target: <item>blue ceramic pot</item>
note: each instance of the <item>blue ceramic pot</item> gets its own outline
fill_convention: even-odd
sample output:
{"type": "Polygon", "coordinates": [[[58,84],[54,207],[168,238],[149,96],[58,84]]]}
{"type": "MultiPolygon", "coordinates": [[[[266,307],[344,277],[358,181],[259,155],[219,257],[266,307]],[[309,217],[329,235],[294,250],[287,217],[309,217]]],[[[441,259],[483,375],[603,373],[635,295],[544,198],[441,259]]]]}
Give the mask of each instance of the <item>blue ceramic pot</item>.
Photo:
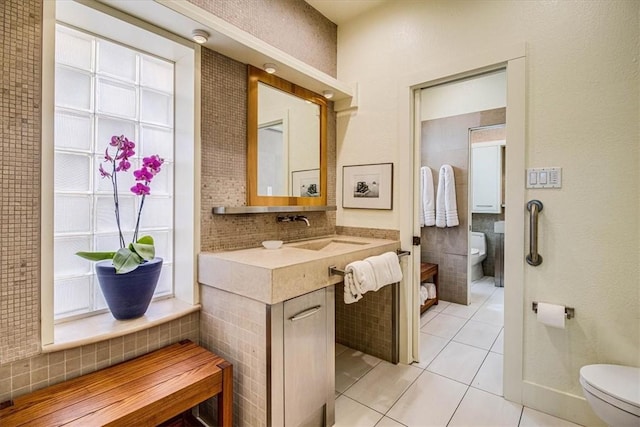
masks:
{"type": "Polygon", "coordinates": [[[152,260],[144,262],[136,269],[126,274],[116,274],[111,260],[107,260],[96,263],[96,272],[100,286],[108,306],[113,316],[119,320],[133,319],[144,315],[149,305],[155,290],[162,267],[163,259],[157,257],[152,260]]]}

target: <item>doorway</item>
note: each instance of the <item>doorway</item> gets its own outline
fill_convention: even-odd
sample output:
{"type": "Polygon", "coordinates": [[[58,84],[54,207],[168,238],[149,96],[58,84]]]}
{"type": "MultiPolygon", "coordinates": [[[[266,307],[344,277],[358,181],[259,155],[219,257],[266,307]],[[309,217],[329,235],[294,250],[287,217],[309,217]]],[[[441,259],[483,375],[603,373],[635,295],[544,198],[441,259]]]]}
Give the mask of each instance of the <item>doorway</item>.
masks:
{"type": "MultiPolygon", "coordinates": [[[[408,193],[409,198],[400,200],[407,209],[401,214],[401,241],[404,246],[410,245],[414,236],[420,236],[418,203],[413,203],[420,198],[419,184],[420,149],[419,138],[421,133],[419,117],[421,90],[502,69],[506,70],[507,102],[509,108],[507,112],[506,140],[511,144],[506,152],[505,187],[504,201],[506,205],[515,207],[505,211],[505,236],[504,281],[514,285],[504,288],[505,307],[504,316],[504,382],[503,395],[510,400],[521,403],[523,384],[522,361],[523,314],[524,234],[525,214],[517,206],[524,206],[524,173],[525,107],[525,64],[524,45],[497,50],[483,56],[478,56],[411,75],[404,79],[400,95],[412,100],[401,112],[401,121],[406,120],[405,134],[401,125],[400,140],[408,141],[405,150],[409,154],[400,161],[402,181],[406,171],[406,182],[413,182],[413,191],[408,193]]],[[[411,262],[409,283],[401,296],[401,353],[401,360],[419,361],[420,311],[419,280],[421,251],[419,246],[414,246],[411,262]]]]}

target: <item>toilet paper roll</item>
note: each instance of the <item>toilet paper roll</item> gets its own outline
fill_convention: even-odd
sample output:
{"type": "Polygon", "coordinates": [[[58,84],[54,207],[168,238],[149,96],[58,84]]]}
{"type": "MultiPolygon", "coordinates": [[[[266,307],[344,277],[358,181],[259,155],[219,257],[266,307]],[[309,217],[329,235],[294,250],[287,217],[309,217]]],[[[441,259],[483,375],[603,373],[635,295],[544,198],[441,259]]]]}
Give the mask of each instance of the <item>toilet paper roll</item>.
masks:
{"type": "Polygon", "coordinates": [[[537,321],[549,326],[564,329],[565,327],[565,306],[540,302],[537,305],[537,321]]]}

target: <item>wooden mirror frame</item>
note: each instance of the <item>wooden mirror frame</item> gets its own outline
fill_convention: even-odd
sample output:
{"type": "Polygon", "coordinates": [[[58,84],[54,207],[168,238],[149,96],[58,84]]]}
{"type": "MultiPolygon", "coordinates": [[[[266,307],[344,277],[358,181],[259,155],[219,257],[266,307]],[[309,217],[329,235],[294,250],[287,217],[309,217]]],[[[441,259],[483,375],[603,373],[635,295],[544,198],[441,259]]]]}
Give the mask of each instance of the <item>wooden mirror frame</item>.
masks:
{"type": "Polygon", "coordinates": [[[247,139],[247,206],[326,206],[328,189],[327,184],[327,101],[323,96],[294,84],[274,75],[252,66],[248,65],[247,139]],[[320,164],[320,197],[268,196],[258,195],[258,88],[259,81],[282,91],[316,104],[320,107],[320,130],[319,134],[320,164]]]}

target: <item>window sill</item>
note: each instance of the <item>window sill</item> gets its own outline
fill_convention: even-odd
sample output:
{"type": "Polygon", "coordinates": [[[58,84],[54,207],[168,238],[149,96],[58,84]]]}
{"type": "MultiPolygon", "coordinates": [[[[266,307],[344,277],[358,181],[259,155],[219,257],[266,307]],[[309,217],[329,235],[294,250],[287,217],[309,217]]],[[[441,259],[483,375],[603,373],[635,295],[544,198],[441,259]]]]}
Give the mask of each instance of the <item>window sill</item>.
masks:
{"type": "Polygon", "coordinates": [[[48,353],[68,349],[98,342],[122,336],[150,328],[176,319],[186,315],[200,310],[200,304],[192,305],[174,298],[152,302],[144,316],[136,319],[121,321],[114,319],[110,312],[90,317],[58,324],[54,326],[54,343],[42,346],[42,353],[48,353]]]}

